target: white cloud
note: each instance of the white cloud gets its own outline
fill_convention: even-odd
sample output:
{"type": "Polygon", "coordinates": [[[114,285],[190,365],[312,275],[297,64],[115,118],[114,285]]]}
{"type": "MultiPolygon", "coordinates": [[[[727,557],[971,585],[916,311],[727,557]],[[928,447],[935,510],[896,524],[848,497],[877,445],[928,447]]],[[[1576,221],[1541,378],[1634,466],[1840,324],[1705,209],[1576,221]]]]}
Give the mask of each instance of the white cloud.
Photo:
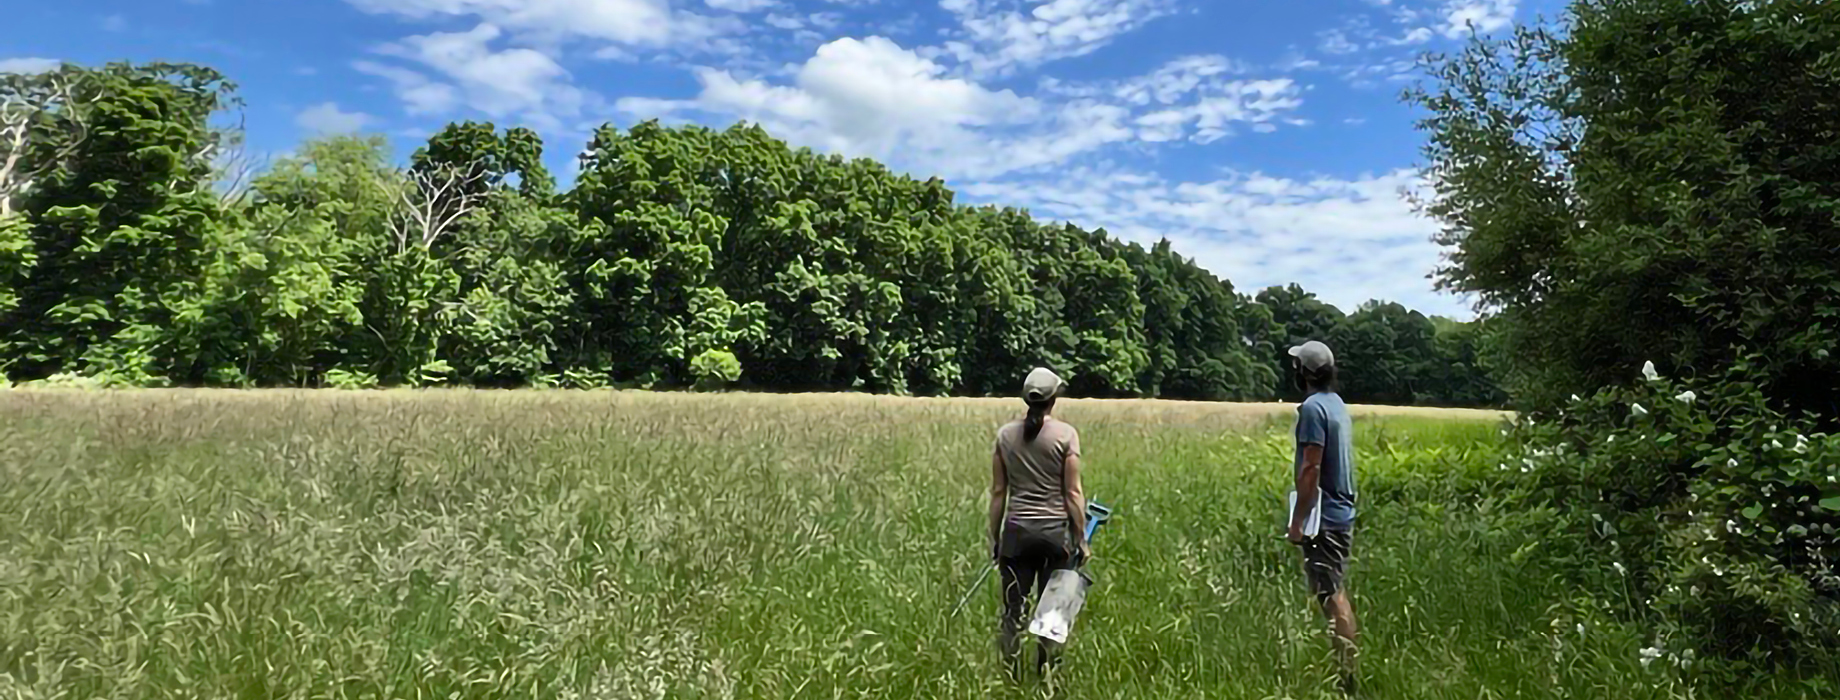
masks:
{"type": "Polygon", "coordinates": [[[1204,92],[1205,96],[1189,105],[1156,111],[1137,118],[1143,140],[1155,142],[1183,138],[1192,124],[1194,131],[1191,138],[1200,143],[1210,143],[1231,135],[1233,123],[1250,123],[1256,131],[1267,133],[1276,129],[1275,121],[1302,106],[1301,91],[1295,82],[1289,79],[1234,81],[1222,84],[1204,92]]]}
{"type": "Polygon", "coordinates": [[[705,68],[696,72],[703,89],[697,97],[687,102],[628,97],[617,104],[622,111],[647,116],[660,116],[686,110],[732,116],[761,123],[781,137],[827,150],[916,162],[939,163],[939,158],[960,151],[979,141],[974,129],[1029,121],[1037,115],[1038,103],[1007,90],[993,91],[964,79],[947,77],[942,66],[881,37],[839,39],[819,47],[813,57],[797,69],[791,85],[773,85],[761,80],[743,80],[724,70],[705,68]]]}
{"type": "Polygon", "coordinates": [[[1116,93],[1129,104],[1140,105],[1150,104],[1152,100],[1164,104],[1172,103],[1197,90],[1216,76],[1230,75],[1248,72],[1245,67],[1220,55],[1198,55],[1178,58],[1160,67],[1148,75],[1126,82],[1116,93]]]}
{"type": "Polygon", "coordinates": [[[755,12],[779,6],[778,0],[704,0],[705,4],[715,9],[741,13],[755,12]]]}
{"type": "Polygon", "coordinates": [[[1118,82],[1076,83],[1044,80],[1041,98],[1028,98],[948,75],[944,67],[883,37],[841,39],[820,47],[809,61],[794,68],[790,85],[737,77],[728,71],[706,68],[697,72],[702,91],[689,101],[629,97],[616,103],[620,110],[641,117],[668,117],[695,113],[720,119],[738,118],[758,123],[791,142],[832,152],[878,158],[900,169],[955,178],[984,178],[1057,166],[1117,143],[1189,140],[1207,144],[1231,135],[1239,123],[1259,131],[1308,123],[1291,116],[1302,103],[1300,86],[1290,79],[1260,80],[1235,79],[1246,68],[1221,56],[1192,56],[1176,59],[1145,76],[1118,82]]]}
{"type": "Polygon", "coordinates": [[[1358,51],[1362,48],[1349,38],[1345,30],[1335,29],[1321,33],[1322,39],[1320,46],[1321,50],[1329,54],[1344,55],[1358,51]]]}
{"type": "Polygon", "coordinates": [[[1471,24],[1478,33],[1488,33],[1508,26],[1512,24],[1519,0],[1448,0],[1443,7],[1445,25],[1441,30],[1447,38],[1457,39],[1469,36],[1471,24]]]}
{"type": "Polygon", "coordinates": [[[1151,244],[1167,236],[1176,249],[1245,292],[1277,284],[1299,283],[1348,311],[1367,299],[1390,299],[1427,312],[1467,316],[1460,299],[1435,293],[1427,276],[1439,262],[1440,248],[1430,240],[1437,224],[1415,214],[1400,191],[1423,187],[1415,173],[1402,171],[1344,179],[1333,178],[1293,179],[1246,173],[1206,182],[1170,182],[1158,176],[1115,170],[1072,169],[1052,179],[967,184],[958,188],[971,198],[1027,207],[1036,215],[1074,222],[1086,228],[1103,228],[1125,240],[1151,244]]]}
{"type": "Polygon", "coordinates": [[[27,57],[24,58],[0,59],[0,74],[34,74],[45,73],[56,69],[61,65],[60,61],[52,59],[27,57]]]}
{"type": "Polygon", "coordinates": [[[1171,0],[1053,0],[1035,3],[1025,12],[1020,0],[939,0],[941,7],[959,18],[960,36],[946,43],[940,53],[953,56],[976,74],[1008,74],[1020,69],[1060,59],[1084,55],[1107,45],[1115,38],[1174,11],[1171,0]]]}
{"type": "Polygon", "coordinates": [[[370,115],[359,112],[344,112],[335,102],[326,102],[305,109],[296,116],[296,124],[307,132],[315,134],[346,134],[361,131],[376,120],[370,115]]]}
{"type": "Polygon", "coordinates": [[[444,82],[431,79],[421,72],[360,61],[358,69],[390,80],[411,113],[439,113],[461,104],[495,118],[520,117],[539,127],[560,127],[563,120],[578,116],[589,96],[572,84],[572,74],[546,54],[530,48],[493,49],[491,44],[502,36],[502,31],[492,24],[482,24],[470,31],[414,36],[379,48],[378,53],[416,62],[444,77],[444,82]]]}
{"type": "Polygon", "coordinates": [[[416,71],[363,60],[353,62],[353,68],[361,72],[386,79],[393,85],[396,95],[404,104],[405,108],[410,114],[425,115],[446,113],[456,108],[461,102],[460,91],[453,86],[435,81],[416,71]]]}
{"type": "Polygon", "coordinates": [[[1381,39],[1374,46],[1387,47],[1414,46],[1430,42],[1437,34],[1428,27],[1414,27],[1401,36],[1381,39]]]}
{"type": "Polygon", "coordinates": [[[788,31],[795,31],[805,28],[805,20],[800,17],[774,13],[767,16],[764,20],[766,24],[775,28],[788,31]]]}
{"type": "Polygon", "coordinates": [[[354,7],[373,14],[389,14],[416,20],[474,17],[516,35],[520,41],[551,43],[572,39],[604,41],[636,46],[658,47],[697,42],[709,39],[733,27],[705,16],[674,9],[670,0],[346,0],[354,7]]]}

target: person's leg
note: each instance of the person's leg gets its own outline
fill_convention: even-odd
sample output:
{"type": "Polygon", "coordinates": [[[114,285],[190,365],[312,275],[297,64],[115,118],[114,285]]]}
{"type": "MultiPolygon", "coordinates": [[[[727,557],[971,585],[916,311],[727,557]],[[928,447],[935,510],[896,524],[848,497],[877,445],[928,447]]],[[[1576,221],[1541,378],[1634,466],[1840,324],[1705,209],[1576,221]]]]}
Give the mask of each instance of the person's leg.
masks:
{"type": "Polygon", "coordinates": [[[1358,664],[1358,634],[1356,616],[1347,592],[1345,588],[1336,592],[1324,605],[1325,611],[1331,623],[1334,634],[1334,644],[1338,660],[1345,676],[1351,677],[1356,673],[1358,664]]]}
{"type": "Polygon", "coordinates": [[[1346,562],[1351,549],[1351,533],[1347,531],[1326,531],[1305,544],[1306,568],[1312,592],[1317,598],[1331,629],[1333,646],[1341,673],[1344,689],[1352,691],[1358,662],[1358,631],[1352,604],[1345,586],[1346,562]]]}
{"type": "Polygon", "coordinates": [[[1028,589],[1033,583],[1033,571],[1023,560],[1016,558],[1004,558],[999,565],[1003,606],[1001,614],[999,644],[1003,663],[1010,673],[1017,674],[1020,649],[1019,632],[1026,607],[1028,589]]]}

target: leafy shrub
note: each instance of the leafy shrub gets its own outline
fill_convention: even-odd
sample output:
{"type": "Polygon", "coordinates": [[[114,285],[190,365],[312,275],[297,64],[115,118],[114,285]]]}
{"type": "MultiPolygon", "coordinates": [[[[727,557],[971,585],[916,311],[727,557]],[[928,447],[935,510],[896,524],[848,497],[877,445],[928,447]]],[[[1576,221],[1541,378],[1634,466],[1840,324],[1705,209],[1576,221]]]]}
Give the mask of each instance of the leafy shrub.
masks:
{"type": "Polygon", "coordinates": [[[1608,388],[1547,415],[1527,418],[1517,428],[1523,452],[1497,468],[1523,473],[1527,506],[1558,509],[1581,553],[1552,548],[1581,577],[1604,576],[1607,560],[1611,578],[1623,579],[1626,613],[1660,618],[1662,631],[1724,658],[1774,663],[1833,662],[1840,637],[1840,453],[1840,437],[1816,432],[1813,418],[1783,414],[1769,405],[1750,362],[1741,362],[1719,380],[1679,382],[1658,376],[1649,364],[1636,385],[1608,388]]]}
{"type": "Polygon", "coordinates": [[[376,388],[379,384],[377,377],[371,373],[344,370],[340,369],[331,369],[325,375],[323,381],[325,387],[335,389],[353,390],[370,389],[376,388]]]}
{"type": "Polygon", "coordinates": [[[692,360],[692,371],[696,379],[696,387],[700,390],[719,390],[738,380],[743,372],[738,358],[732,353],[726,350],[707,350],[692,360]]]}

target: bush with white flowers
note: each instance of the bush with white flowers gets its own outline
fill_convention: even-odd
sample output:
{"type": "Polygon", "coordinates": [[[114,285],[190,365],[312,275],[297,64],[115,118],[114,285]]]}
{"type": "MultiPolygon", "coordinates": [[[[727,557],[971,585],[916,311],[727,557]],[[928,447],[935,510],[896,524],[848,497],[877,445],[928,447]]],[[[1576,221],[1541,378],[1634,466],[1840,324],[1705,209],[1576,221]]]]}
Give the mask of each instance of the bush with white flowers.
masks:
{"type": "Polygon", "coordinates": [[[1556,510],[1566,531],[1547,545],[1548,555],[1580,575],[1579,585],[1616,591],[1627,615],[1662,619],[1665,630],[1723,658],[1796,665],[1840,648],[1840,437],[1819,432],[1813,418],[1785,415],[1769,406],[1746,362],[1737,364],[1725,377],[1685,382],[1664,375],[1650,362],[1624,387],[1609,388],[1518,426],[1524,469],[1516,469],[1526,506],[1556,510]]]}

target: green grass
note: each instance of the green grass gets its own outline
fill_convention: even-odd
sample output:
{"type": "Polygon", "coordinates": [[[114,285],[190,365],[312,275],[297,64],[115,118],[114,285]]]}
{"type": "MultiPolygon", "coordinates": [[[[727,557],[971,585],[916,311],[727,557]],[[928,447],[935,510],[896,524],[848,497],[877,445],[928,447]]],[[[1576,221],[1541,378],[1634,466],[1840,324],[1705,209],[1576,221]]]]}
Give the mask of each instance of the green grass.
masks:
{"type": "MultiPolygon", "coordinates": [[[[236,697],[961,698],[1059,696],[1086,698],[1331,698],[1329,643],[1303,586],[1296,552],[1278,538],[1289,455],[1287,408],[1072,401],[1061,412],[1083,432],[1088,493],[1118,511],[1096,546],[1095,587],[1055,688],[1002,682],[994,654],[995,586],[988,585],[957,620],[945,615],[979,570],[991,431],[1017,407],[998,401],[536,392],[247,393],[177,392],[98,393],[0,392],[0,697],[236,697]]],[[[1687,698],[1691,690],[1662,669],[1638,664],[1643,638],[1619,625],[1578,631],[1553,605],[1580,595],[1512,555],[1528,538],[1487,494],[1498,425],[1474,414],[1359,415],[1363,507],[1351,582],[1364,630],[1364,672],[1372,698],[1687,698]]]]}

